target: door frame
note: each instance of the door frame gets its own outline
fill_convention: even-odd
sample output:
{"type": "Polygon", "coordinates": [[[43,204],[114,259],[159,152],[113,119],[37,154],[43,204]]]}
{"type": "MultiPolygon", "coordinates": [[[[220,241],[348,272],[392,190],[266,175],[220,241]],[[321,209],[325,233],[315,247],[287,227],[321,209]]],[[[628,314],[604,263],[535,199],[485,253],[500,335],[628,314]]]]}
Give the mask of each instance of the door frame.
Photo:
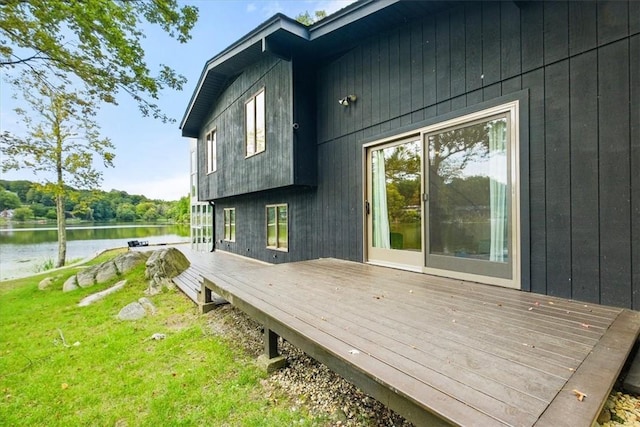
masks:
{"type": "Polygon", "coordinates": [[[460,111],[446,114],[416,125],[411,129],[392,134],[362,144],[362,162],[363,250],[363,262],[458,279],[502,286],[512,288],[529,290],[530,284],[528,275],[530,270],[529,259],[529,232],[527,228],[529,223],[528,198],[528,92],[523,91],[480,104],[460,111]],[[425,175],[426,171],[424,145],[427,134],[465,123],[497,115],[506,112],[510,117],[511,167],[509,172],[511,181],[511,239],[512,259],[511,278],[507,279],[426,266],[426,249],[428,245],[426,209],[424,199],[422,203],[423,218],[422,223],[422,268],[416,269],[401,262],[370,260],[369,244],[369,217],[366,206],[369,189],[369,152],[374,148],[413,138],[420,139],[423,148],[422,159],[422,193],[424,197],[426,179],[425,175]]]}

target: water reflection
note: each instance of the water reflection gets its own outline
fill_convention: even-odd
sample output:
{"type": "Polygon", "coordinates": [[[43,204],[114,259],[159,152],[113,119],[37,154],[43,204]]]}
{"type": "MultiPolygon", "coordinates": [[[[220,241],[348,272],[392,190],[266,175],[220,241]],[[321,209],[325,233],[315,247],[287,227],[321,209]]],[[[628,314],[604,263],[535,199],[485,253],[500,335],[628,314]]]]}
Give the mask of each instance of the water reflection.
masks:
{"type": "MultiPolygon", "coordinates": [[[[136,225],[92,224],[87,226],[70,226],[67,230],[67,260],[90,257],[104,250],[116,247],[126,247],[129,240],[147,240],[151,244],[187,242],[189,235],[189,225],[164,224],[160,225],[136,225]]],[[[27,276],[34,273],[39,265],[43,264],[48,259],[55,259],[57,255],[57,231],[49,225],[22,228],[0,229],[0,280],[27,276]]]]}

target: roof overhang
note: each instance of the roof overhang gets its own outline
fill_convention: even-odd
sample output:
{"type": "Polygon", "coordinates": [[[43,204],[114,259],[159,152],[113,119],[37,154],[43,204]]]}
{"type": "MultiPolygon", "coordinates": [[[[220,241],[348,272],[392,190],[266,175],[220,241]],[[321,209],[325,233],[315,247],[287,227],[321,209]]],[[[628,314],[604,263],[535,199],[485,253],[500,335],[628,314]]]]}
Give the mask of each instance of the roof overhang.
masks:
{"type": "Polygon", "coordinates": [[[275,15],[210,60],[205,65],[181,122],[182,136],[197,138],[203,121],[209,113],[212,105],[233,80],[247,67],[268,55],[272,55],[289,59],[298,56],[309,61],[315,61],[345,51],[361,40],[387,28],[410,20],[417,16],[436,12],[457,2],[449,0],[413,1],[391,0],[360,0],[308,27],[282,14],[275,15]]]}

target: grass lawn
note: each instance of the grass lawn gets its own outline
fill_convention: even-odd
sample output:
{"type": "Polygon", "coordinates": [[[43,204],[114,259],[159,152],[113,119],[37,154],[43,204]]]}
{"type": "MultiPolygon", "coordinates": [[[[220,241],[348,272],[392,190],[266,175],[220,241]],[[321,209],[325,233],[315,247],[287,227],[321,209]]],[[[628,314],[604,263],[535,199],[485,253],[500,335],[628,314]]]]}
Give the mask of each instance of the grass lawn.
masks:
{"type": "MultiPolygon", "coordinates": [[[[0,283],[0,425],[12,426],[27,425],[65,426],[82,425],[150,426],[171,425],[262,426],[316,425],[323,423],[299,409],[294,410],[285,396],[266,398],[260,382],[266,375],[238,345],[214,334],[203,316],[198,315],[194,305],[178,291],[167,291],[150,298],[158,310],[156,314],[134,322],[118,321],[116,316],[122,307],[145,296],[144,264],[128,274],[125,288],[87,307],[76,307],[83,297],[107,288],[114,283],[101,284],[67,293],[61,291],[63,281],[78,270],[73,268],[0,283]],[[57,275],[54,285],[43,291],[37,289],[40,279],[57,275]],[[155,333],[166,333],[166,339],[158,341],[149,339],[155,333]]],[[[88,264],[96,264],[116,255],[110,251],[88,264]]]]}

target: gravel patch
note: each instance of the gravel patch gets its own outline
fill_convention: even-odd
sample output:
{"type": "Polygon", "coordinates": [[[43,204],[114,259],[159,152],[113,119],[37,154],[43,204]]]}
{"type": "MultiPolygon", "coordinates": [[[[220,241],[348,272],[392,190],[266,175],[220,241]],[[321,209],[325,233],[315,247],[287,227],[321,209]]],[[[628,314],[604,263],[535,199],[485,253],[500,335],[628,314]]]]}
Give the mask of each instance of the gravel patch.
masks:
{"type": "MultiPolygon", "coordinates": [[[[262,381],[265,396],[274,396],[283,391],[292,401],[292,409],[303,408],[311,414],[326,420],[326,426],[369,427],[412,427],[410,423],[333,372],[324,365],[317,362],[289,343],[280,341],[281,354],[287,358],[287,366],[262,381]]],[[[226,305],[208,313],[208,324],[214,334],[226,337],[239,344],[250,355],[257,358],[263,351],[262,329],[260,325],[239,310],[230,305],[226,305]]],[[[601,427],[640,427],[640,398],[614,390],[606,402],[597,424],[601,427]]]]}

